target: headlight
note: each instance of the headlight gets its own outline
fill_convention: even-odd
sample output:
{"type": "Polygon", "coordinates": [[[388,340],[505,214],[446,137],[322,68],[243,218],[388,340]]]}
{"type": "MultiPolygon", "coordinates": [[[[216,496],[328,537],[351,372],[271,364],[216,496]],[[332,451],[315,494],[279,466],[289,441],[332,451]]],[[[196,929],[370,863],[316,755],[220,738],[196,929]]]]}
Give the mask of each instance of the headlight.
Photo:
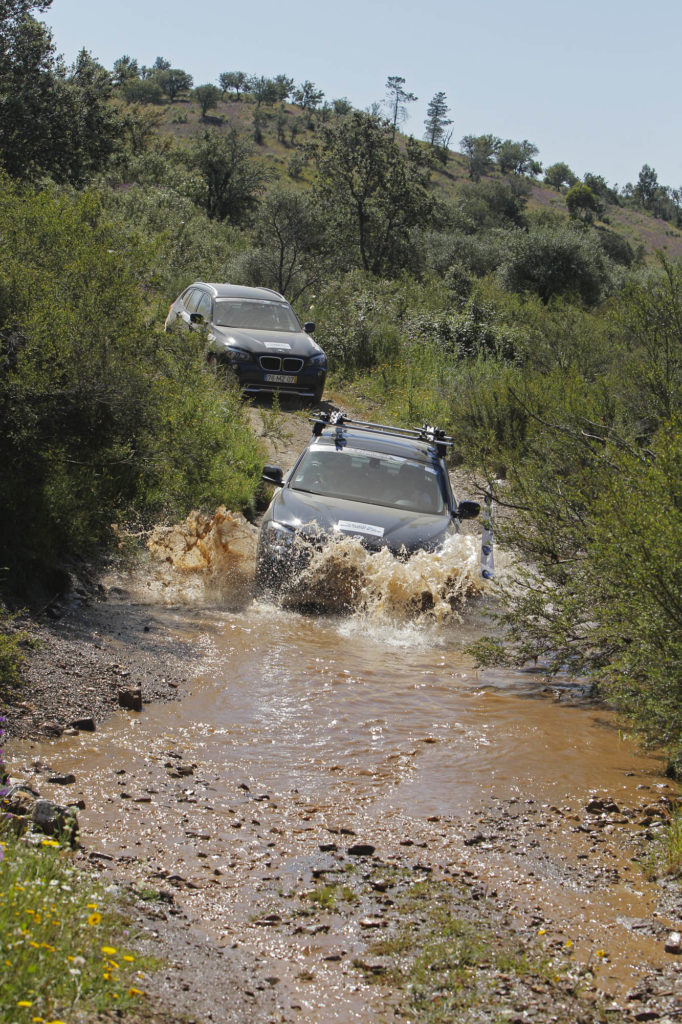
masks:
{"type": "Polygon", "coordinates": [[[322,353],[311,356],[309,361],[311,365],[316,366],[326,366],[327,362],[326,354],[322,353]]]}
{"type": "Polygon", "coordinates": [[[269,544],[274,545],[292,545],[295,534],[295,530],[290,526],[271,520],[266,525],[267,532],[266,537],[269,544]]]}
{"type": "Polygon", "coordinates": [[[224,349],[225,357],[231,362],[247,362],[253,359],[252,355],[246,351],[229,346],[224,349]]]}

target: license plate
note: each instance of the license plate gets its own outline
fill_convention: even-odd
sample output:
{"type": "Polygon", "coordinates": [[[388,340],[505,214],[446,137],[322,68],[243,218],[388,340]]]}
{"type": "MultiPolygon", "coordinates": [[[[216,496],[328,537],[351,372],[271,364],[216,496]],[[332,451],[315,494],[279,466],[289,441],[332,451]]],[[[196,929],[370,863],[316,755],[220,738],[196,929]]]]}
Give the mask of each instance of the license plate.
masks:
{"type": "Polygon", "coordinates": [[[265,381],[270,383],[287,384],[297,384],[297,376],[293,375],[275,374],[265,374],[265,381]]]}

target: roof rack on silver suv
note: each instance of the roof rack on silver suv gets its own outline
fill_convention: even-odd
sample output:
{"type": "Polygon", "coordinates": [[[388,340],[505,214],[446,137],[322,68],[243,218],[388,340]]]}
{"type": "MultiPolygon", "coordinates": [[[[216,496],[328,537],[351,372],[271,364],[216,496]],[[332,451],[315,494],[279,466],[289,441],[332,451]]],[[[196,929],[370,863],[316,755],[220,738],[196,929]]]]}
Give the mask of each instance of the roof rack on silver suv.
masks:
{"type": "Polygon", "coordinates": [[[444,457],[446,453],[446,447],[453,444],[453,438],[445,435],[444,430],[425,424],[420,429],[413,429],[398,427],[353,419],[338,411],[330,413],[323,412],[309,418],[313,424],[313,436],[320,436],[326,427],[336,427],[338,432],[346,425],[358,430],[364,430],[382,433],[391,436],[406,438],[411,438],[434,445],[438,455],[444,457]]]}

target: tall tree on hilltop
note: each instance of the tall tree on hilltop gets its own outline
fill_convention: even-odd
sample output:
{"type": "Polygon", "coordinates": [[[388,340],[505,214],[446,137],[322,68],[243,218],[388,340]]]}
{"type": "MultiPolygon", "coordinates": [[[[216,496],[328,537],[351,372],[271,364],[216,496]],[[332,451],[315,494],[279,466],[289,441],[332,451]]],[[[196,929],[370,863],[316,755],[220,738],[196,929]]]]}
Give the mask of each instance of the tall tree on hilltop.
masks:
{"type": "Polygon", "coordinates": [[[154,80],[158,83],[163,92],[167,95],[171,103],[182,93],[191,90],[193,85],[193,77],[182,69],[172,68],[164,68],[153,75],[154,80]]]}
{"type": "Polygon", "coordinates": [[[425,130],[424,137],[443,163],[447,163],[447,155],[448,147],[453,131],[447,131],[448,127],[452,124],[452,120],[448,118],[449,109],[445,93],[441,91],[434,95],[427,107],[427,116],[424,122],[425,130]]]}
{"type": "Polygon", "coordinates": [[[221,90],[213,84],[208,83],[203,85],[197,86],[192,92],[192,98],[197,101],[201,109],[202,119],[206,118],[206,115],[209,109],[215,109],[222,95],[221,90]]]}
{"type": "Polygon", "coordinates": [[[519,175],[529,175],[534,177],[541,173],[542,167],[541,163],[535,159],[539,152],[538,147],[525,138],[522,142],[516,142],[508,138],[500,144],[496,155],[498,167],[503,174],[513,173],[519,175]]]}
{"type": "Polygon", "coordinates": [[[236,100],[240,101],[241,97],[240,93],[244,90],[248,77],[245,72],[237,71],[233,72],[224,72],[219,75],[219,84],[224,93],[234,90],[236,94],[236,100]]]}
{"type": "Polygon", "coordinates": [[[501,144],[501,139],[489,134],[478,136],[468,135],[463,137],[460,143],[468,160],[468,171],[470,179],[479,182],[481,177],[493,167],[493,159],[501,144]]]}
{"type": "Polygon", "coordinates": [[[407,111],[406,104],[416,101],[418,97],[414,94],[405,90],[405,78],[398,76],[389,76],[386,83],[387,95],[386,104],[389,110],[389,117],[392,127],[392,135],[394,139],[398,125],[403,123],[407,117],[407,111]]]}
{"type": "Polygon", "coordinates": [[[544,182],[560,191],[563,186],[571,187],[576,184],[579,179],[571,169],[566,162],[561,161],[551,165],[545,169],[544,182]]]}
{"type": "Polygon", "coordinates": [[[414,248],[411,244],[410,231],[415,225],[427,225],[433,214],[433,200],[428,191],[430,173],[429,160],[418,143],[408,138],[405,154],[394,141],[392,124],[360,111],[354,111],[348,115],[335,118],[321,127],[318,140],[311,149],[318,173],[315,194],[323,210],[340,259],[376,274],[394,274],[414,263],[414,248]]]}

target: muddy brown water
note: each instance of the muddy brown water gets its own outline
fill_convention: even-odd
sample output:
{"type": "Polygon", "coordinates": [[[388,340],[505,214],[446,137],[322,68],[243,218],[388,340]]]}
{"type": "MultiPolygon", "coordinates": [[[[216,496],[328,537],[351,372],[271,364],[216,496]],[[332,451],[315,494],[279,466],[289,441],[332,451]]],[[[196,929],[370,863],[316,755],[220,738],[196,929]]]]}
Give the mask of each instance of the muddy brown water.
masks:
{"type": "MultiPolygon", "coordinates": [[[[277,928],[283,898],[311,886],[321,844],[371,843],[385,860],[454,873],[465,868],[506,901],[510,916],[560,946],[569,942],[576,957],[600,967],[599,984],[608,999],[618,1000],[647,970],[670,966],[663,935],[678,923],[657,911],[657,888],[646,883],[634,858],[636,826],[626,816],[620,825],[594,823],[584,810],[592,793],[607,795],[626,812],[660,798],[662,760],[644,754],[621,732],[609,711],[591,703],[569,682],[548,684],[541,672],[477,671],[466,649],[489,626],[484,613],[489,597],[477,591],[459,614],[414,613],[404,565],[393,564],[386,586],[374,586],[353,614],[310,614],[241,592],[238,599],[209,598],[204,578],[165,576],[161,587],[137,576],[123,580],[123,599],[132,603],[164,603],[167,628],[196,644],[196,672],[189,691],[176,703],[146,707],[140,716],[121,712],[99,726],[96,733],[13,747],[15,762],[35,760],[77,776],[68,798],[85,800],[79,819],[85,848],[115,858],[139,885],[170,885],[190,914],[219,942],[250,946],[278,986],[283,1010],[315,1023],[373,1019],[379,996],[346,965],[366,939],[359,928],[334,929],[311,936],[277,928]]],[[[449,566],[432,561],[433,576],[442,580],[468,573],[474,580],[476,551],[471,538],[462,538],[449,566]]],[[[414,570],[413,591],[422,594],[429,574],[428,559],[414,570]]],[[[372,574],[363,562],[364,583],[372,574]]]]}

